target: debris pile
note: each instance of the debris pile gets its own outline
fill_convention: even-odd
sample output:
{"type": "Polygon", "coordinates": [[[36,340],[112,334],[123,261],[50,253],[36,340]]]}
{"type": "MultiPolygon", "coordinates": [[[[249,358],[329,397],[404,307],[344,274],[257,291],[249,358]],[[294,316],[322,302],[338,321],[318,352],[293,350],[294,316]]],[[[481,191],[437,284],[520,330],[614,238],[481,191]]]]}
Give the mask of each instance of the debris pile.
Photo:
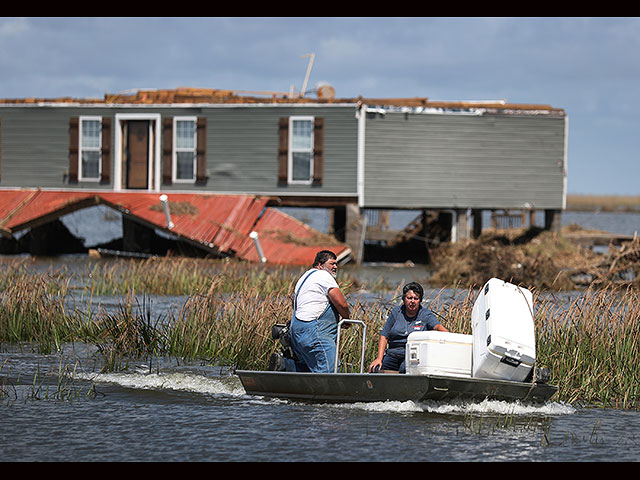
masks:
{"type": "Polygon", "coordinates": [[[637,237],[618,248],[611,245],[606,253],[600,253],[577,244],[564,236],[562,232],[554,233],[536,227],[525,230],[486,231],[476,239],[450,244],[443,244],[431,250],[434,272],[430,282],[437,285],[457,285],[461,287],[481,286],[488,278],[499,277],[516,284],[520,283],[547,290],[574,290],[593,284],[600,286],[610,285],[640,287],[640,241],[637,237]]]}

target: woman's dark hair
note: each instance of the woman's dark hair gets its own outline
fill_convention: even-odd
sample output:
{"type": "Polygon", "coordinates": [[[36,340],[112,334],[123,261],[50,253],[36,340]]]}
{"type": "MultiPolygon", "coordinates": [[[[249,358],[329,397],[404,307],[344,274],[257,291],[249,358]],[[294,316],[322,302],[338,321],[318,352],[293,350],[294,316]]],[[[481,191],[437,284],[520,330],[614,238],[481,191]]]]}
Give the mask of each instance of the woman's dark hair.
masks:
{"type": "Polygon", "coordinates": [[[315,267],[318,265],[324,264],[327,260],[332,259],[337,259],[337,256],[332,251],[326,250],[322,250],[317,253],[312,266],[315,267]]]}
{"type": "Polygon", "coordinates": [[[406,296],[406,294],[410,291],[412,291],[418,295],[420,299],[421,302],[423,297],[424,292],[423,288],[419,283],[415,282],[410,282],[403,287],[402,294],[402,299],[404,300],[406,296]]]}

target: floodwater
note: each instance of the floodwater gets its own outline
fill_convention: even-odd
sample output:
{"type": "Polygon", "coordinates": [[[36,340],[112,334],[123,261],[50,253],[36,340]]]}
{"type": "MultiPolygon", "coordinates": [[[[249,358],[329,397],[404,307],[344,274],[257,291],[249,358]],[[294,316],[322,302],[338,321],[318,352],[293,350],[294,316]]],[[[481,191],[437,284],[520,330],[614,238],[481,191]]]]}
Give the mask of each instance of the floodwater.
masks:
{"type": "MultiPolygon", "coordinates": [[[[260,462],[346,461],[353,462],[414,462],[418,461],[459,462],[529,461],[538,462],[619,462],[640,460],[640,412],[589,408],[552,401],[535,407],[514,402],[384,402],[369,404],[318,405],[247,396],[234,372],[205,365],[183,363],[175,359],[154,359],[151,364],[140,364],[124,373],[99,374],[91,346],[66,344],[61,351],[50,355],[39,354],[32,345],[0,346],[0,459],[6,462],[102,461],[117,462],[193,462],[197,461],[260,462]]],[[[626,215],[619,226],[607,229],[616,233],[640,231],[640,215],[626,215]]],[[[416,270],[370,266],[380,273],[409,280],[416,270]]],[[[152,298],[157,308],[176,308],[179,298],[152,298]]],[[[583,219],[585,228],[597,228],[583,219]]]]}
{"type": "Polygon", "coordinates": [[[534,461],[539,462],[610,461],[637,461],[640,457],[640,413],[607,409],[589,409],[553,401],[539,407],[505,402],[385,402],[366,404],[317,405],[247,396],[235,374],[211,367],[188,365],[139,365],[136,372],[96,374],[85,354],[71,345],[63,354],[41,355],[26,351],[3,352],[0,356],[5,394],[0,401],[0,456],[5,462],[28,461],[135,461],[144,462],[169,461],[290,462],[313,461],[391,462],[404,461],[534,461]],[[62,368],[70,372],[61,386],[55,375],[62,368]]]}

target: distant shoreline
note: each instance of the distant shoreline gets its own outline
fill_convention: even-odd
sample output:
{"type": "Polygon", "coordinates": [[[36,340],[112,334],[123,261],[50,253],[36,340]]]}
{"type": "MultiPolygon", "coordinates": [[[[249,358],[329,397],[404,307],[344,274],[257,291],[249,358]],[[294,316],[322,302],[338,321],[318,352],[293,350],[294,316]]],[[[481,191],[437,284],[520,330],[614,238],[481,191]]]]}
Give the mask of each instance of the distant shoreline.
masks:
{"type": "Polygon", "coordinates": [[[600,211],[626,213],[640,213],[640,196],[606,195],[592,195],[568,194],[566,211],[600,211]]]}

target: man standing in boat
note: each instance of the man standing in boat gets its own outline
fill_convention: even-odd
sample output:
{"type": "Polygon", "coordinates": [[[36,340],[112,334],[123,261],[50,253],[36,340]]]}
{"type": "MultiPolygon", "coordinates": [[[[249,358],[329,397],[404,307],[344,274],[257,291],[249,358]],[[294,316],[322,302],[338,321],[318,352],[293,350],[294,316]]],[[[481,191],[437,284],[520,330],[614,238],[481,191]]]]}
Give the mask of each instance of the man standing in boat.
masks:
{"type": "Polygon", "coordinates": [[[276,364],[280,361],[270,362],[270,369],[282,369],[300,371],[309,371],[319,373],[333,373],[335,364],[337,328],[340,317],[349,319],[350,311],[347,302],[335,279],[338,267],[336,254],[328,250],[324,250],[317,253],[312,267],[302,275],[296,284],[294,291],[293,314],[290,326],[290,344],[298,360],[295,367],[290,359],[284,361],[284,368],[276,364]]]}

